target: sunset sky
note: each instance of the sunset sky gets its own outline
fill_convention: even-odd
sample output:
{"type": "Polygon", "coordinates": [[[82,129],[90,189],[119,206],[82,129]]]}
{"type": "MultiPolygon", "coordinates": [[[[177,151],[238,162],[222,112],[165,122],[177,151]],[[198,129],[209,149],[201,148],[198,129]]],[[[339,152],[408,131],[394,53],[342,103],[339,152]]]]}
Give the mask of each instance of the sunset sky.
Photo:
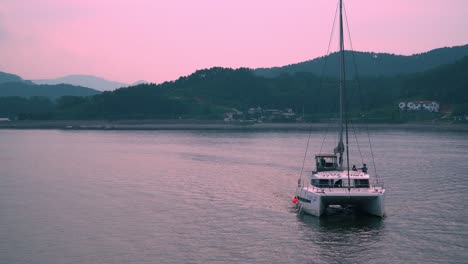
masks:
{"type": "MultiPolygon", "coordinates": [[[[70,74],[90,74],[112,80],[130,83],[141,79],[154,82],[173,80],[196,70],[215,66],[232,67],[268,67],[300,62],[324,55],[326,52],[337,0],[109,0],[1,0],[0,5],[0,71],[17,74],[26,79],[55,78],[70,74]]],[[[468,0],[346,0],[346,4],[354,50],[385,52],[408,55],[446,46],[468,44],[468,0]]]]}

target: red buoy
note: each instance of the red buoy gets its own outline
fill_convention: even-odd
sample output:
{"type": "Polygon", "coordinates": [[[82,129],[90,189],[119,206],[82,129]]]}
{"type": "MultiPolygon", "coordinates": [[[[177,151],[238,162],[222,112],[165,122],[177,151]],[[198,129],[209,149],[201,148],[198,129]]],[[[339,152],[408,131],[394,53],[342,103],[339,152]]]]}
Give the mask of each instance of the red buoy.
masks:
{"type": "Polygon", "coordinates": [[[292,199],[292,203],[296,204],[298,202],[298,198],[296,196],[292,199]]]}

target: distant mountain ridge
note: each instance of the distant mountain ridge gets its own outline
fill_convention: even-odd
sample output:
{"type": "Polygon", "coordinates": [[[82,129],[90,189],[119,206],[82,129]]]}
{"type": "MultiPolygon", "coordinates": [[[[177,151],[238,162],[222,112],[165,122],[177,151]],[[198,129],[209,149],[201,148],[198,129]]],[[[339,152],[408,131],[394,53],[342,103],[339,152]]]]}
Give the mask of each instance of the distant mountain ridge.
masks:
{"type": "MultiPolygon", "coordinates": [[[[62,77],[54,79],[50,79],[32,80],[35,84],[71,84],[71,85],[87,87],[101,91],[108,91],[117,89],[123,87],[127,87],[133,84],[130,84],[107,80],[96,76],[88,75],[80,75],[69,75],[62,77]]],[[[138,82],[144,82],[143,80],[138,82]]]]}
{"type": "Polygon", "coordinates": [[[24,79],[17,75],[3,72],[0,72],[0,97],[12,97],[10,96],[26,97],[26,98],[39,96],[46,97],[50,99],[56,99],[62,96],[88,96],[95,95],[101,92],[90,88],[80,86],[76,86],[68,84],[46,85],[37,85],[30,81],[24,79]]]}
{"type": "MultiPolygon", "coordinates": [[[[432,50],[427,52],[408,56],[383,53],[363,52],[355,51],[354,56],[357,66],[357,70],[360,76],[393,76],[401,74],[409,74],[422,72],[441,65],[450,64],[468,55],[468,44],[467,45],[441,48],[432,50]]],[[[328,55],[307,61],[280,67],[264,68],[258,68],[253,70],[256,75],[267,77],[275,77],[285,73],[290,74],[301,72],[307,72],[322,76],[322,70],[324,75],[334,77],[339,76],[339,54],[335,52],[328,55]],[[326,67],[324,67],[326,61],[326,67]]],[[[349,77],[355,76],[356,72],[353,59],[353,52],[349,51],[345,51],[345,59],[349,77]]]]}
{"type": "Polygon", "coordinates": [[[0,97],[12,97],[10,96],[27,97],[25,98],[41,96],[42,97],[46,97],[50,99],[56,99],[63,96],[90,96],[95,95],[101,93],[99,91],[85,87],[75,86],[67,84],[47,85],[36,85],[32,83],[22,82],[7,82],[3,83],[0,83],[0,97]]]}
{"type": "Polygon", "coordinates": [[[0,72],[0,84],[2,83],[17,82],[28,83],[32,84],[31,81],[28,81],[23,79],[19,76],[17,75],[4,72],[0,72]]]}

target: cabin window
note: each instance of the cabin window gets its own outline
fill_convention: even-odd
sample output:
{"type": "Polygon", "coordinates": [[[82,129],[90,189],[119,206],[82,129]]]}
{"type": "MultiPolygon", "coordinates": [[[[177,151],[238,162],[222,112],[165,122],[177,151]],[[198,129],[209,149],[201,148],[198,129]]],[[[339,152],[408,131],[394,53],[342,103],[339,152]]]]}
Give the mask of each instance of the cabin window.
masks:
{"type": "Polygon", "coordinates": [[[311,183],[312,185],[317,187],[324,188],[332,187],[333,185],[332,180],[322,179],[313,179],[311,183]]]}
{"type": "Polygon", "coordinates": [[[354,183],[356,188],[369,188],[369,180],[367,179],[356,179],[354,183]]]}
{"type": "Polygon", "coordinates": [[[321,179],[320,181],[319,179],[319,186],[322,187],[330,187],[330,180],[325,180],[321,179]]]}
{"type": "Polygon", "coordinates": [[[316,179],[312,179],[311,182],[312,186],[314,186],[318,187],[319,185],[318,180],[316,179]]]}

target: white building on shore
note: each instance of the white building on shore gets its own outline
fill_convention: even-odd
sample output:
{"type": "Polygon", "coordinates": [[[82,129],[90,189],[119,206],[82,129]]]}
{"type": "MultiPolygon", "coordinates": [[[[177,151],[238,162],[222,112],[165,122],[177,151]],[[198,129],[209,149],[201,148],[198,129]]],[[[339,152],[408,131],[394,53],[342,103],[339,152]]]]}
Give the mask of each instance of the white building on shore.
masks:
{"type": "Polygon", "coordinates": [[[409,101],[407,102],[400,102],[398,106],[399,106],[400,110],[405,111],[423,111],[432,112],[436,113],[440,111],[440,105],[438,102],[434,101],[409,101]]]}

